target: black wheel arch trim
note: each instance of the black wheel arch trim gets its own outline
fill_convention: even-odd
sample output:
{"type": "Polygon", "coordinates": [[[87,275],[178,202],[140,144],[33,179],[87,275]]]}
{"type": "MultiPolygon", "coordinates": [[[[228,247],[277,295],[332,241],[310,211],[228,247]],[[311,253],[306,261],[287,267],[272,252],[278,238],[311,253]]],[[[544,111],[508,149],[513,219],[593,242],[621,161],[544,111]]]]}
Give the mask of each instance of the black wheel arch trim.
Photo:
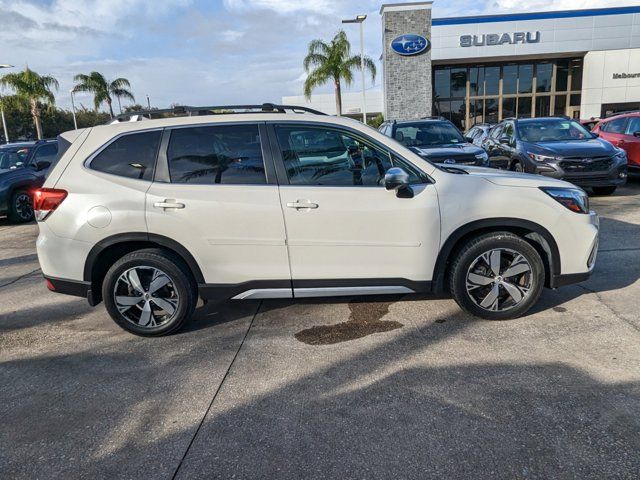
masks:
{"type": "Polygon", "coordinates": [[[558,246],[553,236],[546,228],[532,221],[517,218],[505,217],[498,217],[496,218],[483,219],[470,222],[459,227],[447,238],[439,252],[434,269],[432,286],[434,293],[442,293],[444,290],[444,282],[448,264],[451,259],[451,255],[458,241],[464,237],[475,232],[482,233],[483,230],[494,230],[514,228],[527,230],[535,233],[541,236],[545,241],[547,245],[541,245],[547,254],[550,270],[549,275],[551,287],[554,284],[553,279],[561,274],[561,261],[558,246]]]}
{"type": "Polygon", "coordinates": [[[162,235],[144,232],[132,232],[109,236],[98,242],[90,251],[85,262],[83,273],[83,277],[84,281],[92,282],[92,272],[96,261],[104,250],[115,245],[130,242],[150,242],[169,249],[173,251],[183,259],[191,271],[197,283],[204,283],[204,278],[201,269],[193,256],[188,249],[176,241],[162,235]]]}

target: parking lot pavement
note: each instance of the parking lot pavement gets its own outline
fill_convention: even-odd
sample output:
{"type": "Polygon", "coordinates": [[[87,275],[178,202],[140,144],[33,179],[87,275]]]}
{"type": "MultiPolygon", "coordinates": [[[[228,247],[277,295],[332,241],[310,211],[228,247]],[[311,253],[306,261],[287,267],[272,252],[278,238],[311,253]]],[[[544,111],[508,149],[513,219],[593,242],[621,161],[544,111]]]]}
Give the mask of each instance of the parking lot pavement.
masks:
{"type": "Polygon", "coordinates": [[[187,332],[165,338],[143,339],[124,333],[108,318],[102,306],[92,309],[82,300],[52,294],[45,289],[34,254],[35,225],[15,226],[0,222],[0,450],[0,476],[7,478],[494,478],[638,478],[640,474],[640,280],[640,181],[634,181],[611,197],[592,198],[592,204],[602,217],[602,235],[597,270],[588,282],[545,293],[533,313],[516,321],[486,322],[462,314],[452,300],[411,296],[399,297],[227,303],[202,307],[187,332]]]}

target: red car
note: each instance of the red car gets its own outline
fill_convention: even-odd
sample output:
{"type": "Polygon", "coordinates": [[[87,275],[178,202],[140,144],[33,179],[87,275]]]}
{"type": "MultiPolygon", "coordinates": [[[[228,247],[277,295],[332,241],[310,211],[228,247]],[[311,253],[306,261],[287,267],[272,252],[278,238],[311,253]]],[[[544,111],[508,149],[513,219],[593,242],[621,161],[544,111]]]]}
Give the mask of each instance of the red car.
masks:
{"type": "Polygon", "coordinates": [[[628,167],[633,168],[640,169],[640,111],[624,113],[603,119],[593,128],[592,132],[598,134],[600,138],[607,140],[615,146],[620,148],[626,151],[628,159],[628,167]]]}

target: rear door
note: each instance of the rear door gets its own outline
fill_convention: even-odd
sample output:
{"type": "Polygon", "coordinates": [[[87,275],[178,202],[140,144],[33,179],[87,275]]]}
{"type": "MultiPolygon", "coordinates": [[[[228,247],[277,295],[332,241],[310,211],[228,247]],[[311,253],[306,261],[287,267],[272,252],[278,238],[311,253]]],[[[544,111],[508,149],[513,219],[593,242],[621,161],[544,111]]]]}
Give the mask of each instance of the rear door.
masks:
{"type": "Polygon", "coordinates": [[[627,123],[627,117],[621,117],[602,123],[599,128],[600,136],[614,145],[618,147],[623,148],[626,140],[625,135],[625,130],[627,123]]]}
{"type": "Polygon", "coordinates": [[[269,127],[273,142],[272,147],[279,155],[276,160],[287,233],[287,239],[295,297],[363,293],[397,293],[422,290],[430,278],[439,246],[439,212],[436,192],[426,176],[414,166],[396,156],[382,145],[351,129],[330,125],[294,123],[283,123],[269,127]],[[384,186],[384,174],[392,166],[400,166],[410,173],[415,194],[414,198],[398,198],[394,191],[387,191],[384,186]]]}
{"type": "Polygon", "coordinates": [[[146,213],[149,233],[168,237],[185,247],[198,262],[209,290],[207,297],[232,297],[236,295],[255,298],[291,296],[291,285],[286,246],[284,224],[277,185],[269,152],[262,141],[266,137],[264,123],[221,123],[165,129],[161,146],[155,180],[147,192],[146,213]]]}

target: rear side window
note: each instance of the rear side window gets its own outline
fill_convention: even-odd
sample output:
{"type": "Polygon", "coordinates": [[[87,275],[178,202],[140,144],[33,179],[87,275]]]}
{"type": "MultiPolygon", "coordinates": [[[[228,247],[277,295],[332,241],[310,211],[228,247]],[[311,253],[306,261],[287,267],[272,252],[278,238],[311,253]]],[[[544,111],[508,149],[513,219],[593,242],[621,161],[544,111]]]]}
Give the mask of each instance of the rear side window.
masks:
{"type": "Polygon", "coordinates": [[[118,138],[110,144],[96,156],[92,160],[90,164],[91,169],[111,174],[134,179],[152,180],[155,163],[162,133],[161,131],[151,131],[129,134],[118,138]]]}
{"type": "Polygon", "coordinates": [[[605,123],[600,129],[610,133],[622,133],[624,132],[627,119],[623,117],[623,118],[616,119],[605,123]]]}
{"type": "Polygon", "coordinates": [[[173,129],[167,154],[171,183],[212,184],[266,184],[266,178],[258,125],[229,125],[227,126],[207,126],[173,129]]]}

